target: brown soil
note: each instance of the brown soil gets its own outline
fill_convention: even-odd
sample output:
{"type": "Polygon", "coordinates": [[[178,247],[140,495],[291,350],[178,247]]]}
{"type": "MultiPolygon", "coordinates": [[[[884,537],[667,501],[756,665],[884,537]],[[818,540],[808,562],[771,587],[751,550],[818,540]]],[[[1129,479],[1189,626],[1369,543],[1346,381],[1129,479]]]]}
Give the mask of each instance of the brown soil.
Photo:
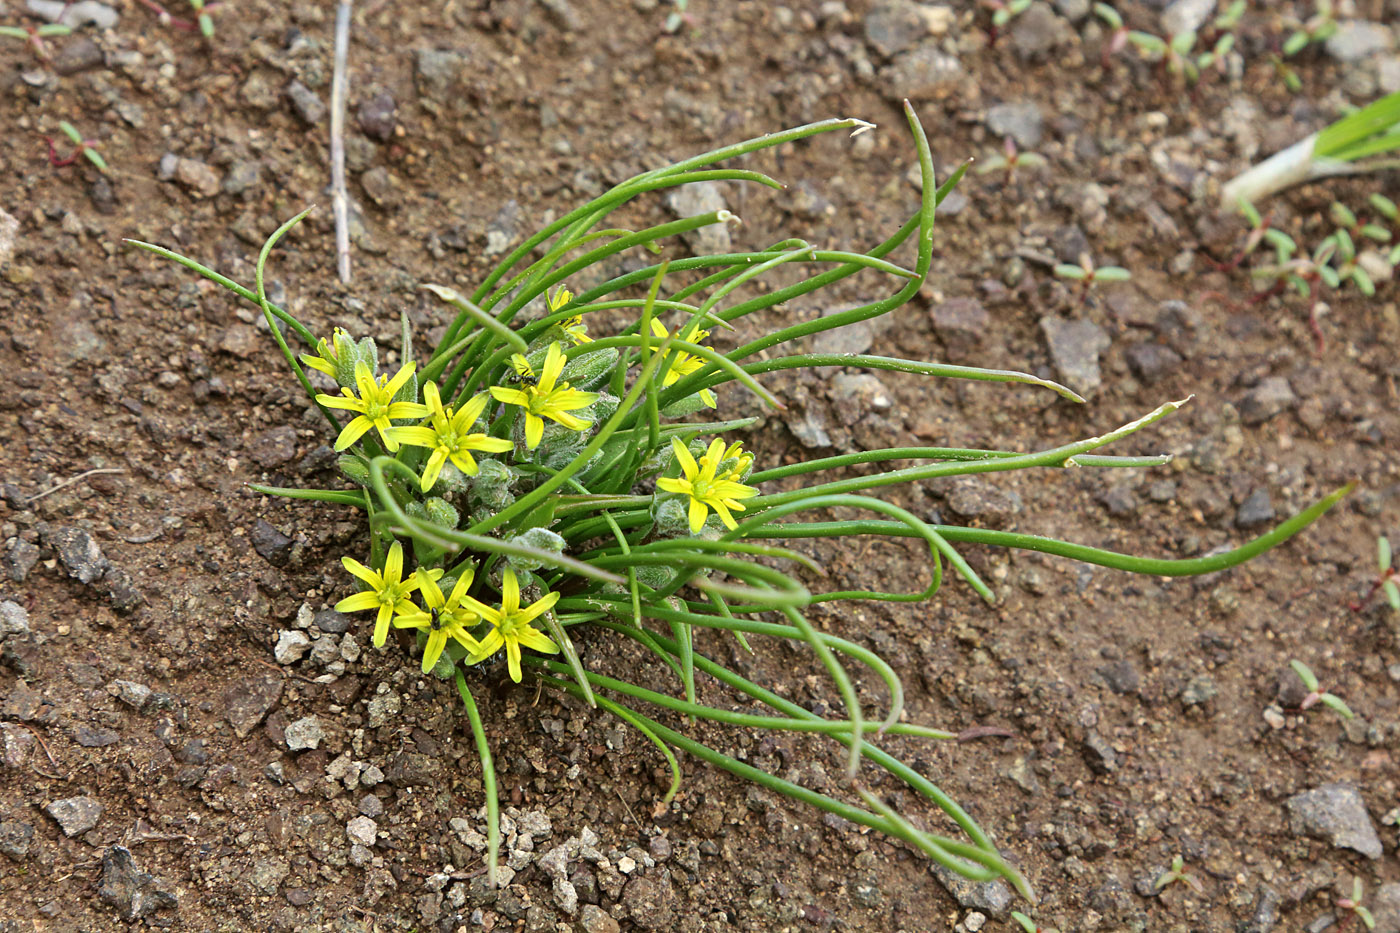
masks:
{"type": "MultiPolygon", "coordinates": [[[[525,854],[510,888],[487,891],[479,854],[448,820],[480,825],[481,773],[451,685],[424,680],[398,650],[277,665],[276,637],[349,591],[337,558],[363,548],[363,526],[350,511],[267,500],[243,484],[335,484],[328,442],[252,308],[173,265],[121,244],[124,236],[168,244],[247,284],[262,237],[307,203],[325,204],[273,255],[272,292],[317,332],[339,325],[394,343],[401,308],[428,334],[446,317],[420,283],[474,285],[490,266],[488,228],[514,243],[536,224],[632,173],[727,142],[826,116],[859,115],[882,125],[865,143],[828,136],[751,160],[791,185],[785,193],[728,190],[746,247],[794,234],[831,248],[869,249],[913,210],[912,149],[864,32],[867,5],[692,2],[693,29],[664,35],[665,8],[587,0],[362,4],[352,41],[351,196],[365,204],[351,287],[335,281],[325,115],[298,112],[284,90],[295,79],[328,104],[332,32],[329,4],[226,4],[208,44],[127,2],[115,31],[52,40],[63,77],[13,42],[4,45],[0,206],[21,223],[0,284],[1,535],[7,572],[37,545],[38,565],[0,590],[27,610],[31,632],[5,642],[0,836],[13,863],[0,887],[0,929],[607,930],[714,930],[943,930],[967,917],[920,857],[688,761],[681,799],[655,813],[669,776],[656,750],[611,718],[491,673],[479,688],[508,806],[550,818],[537,853],[591,831],[603,858],[569,863],[584,909],[560,910],[547,874],[525,854]],[[98,895],[104,854],[120,844],[179,901],[129,925],[98,895]],[[43,140],[65,118],[98,141],[113,173],[46,165],[43,140]],[[83,796],[103,806],[95,827],[67,838],[43,807],[83,796]],[[90,584],[69,573],[79,532],[88,532],[110,566],[90,584]],[[381,832],[369,864],[354,865],[345,825],[363,810],[381,832]],[[314,715],[326,733],[317,751],[288,752],[286,726],[314,715]],[[232,725],[254,689],[277,696],[266,719],[232,725]],[[422,50],[451,50],[445,86],[433,86],[422,50]],[[351,791],[326,776],[346,767],[382,770],[351,791]],[[398,103],[393,119],[356,116],[378,92],[398,103]]],[[[1393,290],[1334,301],[1318,356],[1297,302],[1246,305],[1246,276],[1213,272],[1197,245],[1224,256],[1237,229],[1214,218],[1208,190],[1261,146],[1266,153],[1316,127],[1343,79],[1323,58],[1304,59],[1307,97],[1291,98],[1263,63],[1268,22],[1254,22],[1242,81],[1209,83],[1193,98],[1161,86],[1148,69],[1100,71],[1097,46],[1068,30],[1054,54],[1024,60],[1008,38],[989,48],[969,11],[939,43],[958,43],[966,78],[919,104],[941,172],[1000,145],[982,125],[988,105],[1032,98],[1044,112],[1047,171],[1015,180],[969,175],[936,234],[937,267],[923,296],[874,333],[874,352],[1028,370],[1054,377],[1041,319],[1090,320],[1108,336],[1101,389],[1079,408],[1038,390],[881,377],[894,407],[857,412],[831,392],[831,372],[770,382],[791,406],[752,437],[765,462],[801,455],[816,423],[836,449],[921,443],[1035,449],[1101,432],[1190,393],[1196,400],[1123,451],[1177,453],[1172,467],[1119,473],[1046,471],[998,477],[987,486],[906,488],[890,498],[917,511],[1151,555],[1188,557],[1247,539],[1239,509],[1261,489],[1280,519],[1354,477],[1361,489],[1302,537],[1235,571],[1201,580],[1146,579],[1026,553],[968,550],[1002,600],[992,609],[953,582],[931,604],[822,607],[817,621],[883,652],[907,683],[911,719],[955,730],[998,725],[1013,734],[942,746],[888,741],[972,811],[1044,897],[1036,916],[1065,930],[1227,930],[1249,921],[1267,888],[1278,893],[1281,929],[1303,929],[1359,874],[1369,889],[1399,878],[1387,815],[1396,805],[1396,617],[1379,607],[1347,608],[1370,585],[1375,537],[1397,523],[1397,316],[1393,290]],[[1336,780],[1358,786],[1388,852],[1376,861],[1290,831],[1284,799],[1336,780]],[[1071,250],[1080,233],[1098,261],[1130,267],[1135,280],[1076,304],[1035,257],[1071,250]],[[1352,724],[1320,709],[1265,722],[1289,658],[1303,658],[1359,715],[1352,724]],[[968,333],[935,326],[930,311],[952,297],[977,297],[991,317],[968,333]],[[1286,378],[1296,398],[1271,418],[1248,417],[1261,381],[1286,378]],[[1137,894],[1179,853],[1204,888],[1137,894]],[[1170,346],[1180,359],[1144,369],[1144,347],[1170,346]],[[1227,116],[1242,100],[1258,107],[1242,127],[1227,116]]],[[[842,794],[841,756],[828,745],[678,724],[749,763],[842,794]]],[[[864,539],[812,547],[837,587],[924,580],[926,561],[914,545],[864,539]]],[[[701,649],[806,705],[836,701],[806,653],[763,642],[752,657],[712,633],[701,649]]],[[[1319,235],[1329,200],[1375,190],[1351,183],[1294,191],[1274,202],[1277,221],[1302,237],[1319,235]]],[[[589,665],[674,688],[631,649],[595,635],[584,646],[589,665]]],[[[811,316],[887,287],[864,279],[786,313],[811,316]]],[[[629,223],[672,217],[661,198],[640,203],[629,223]]],[[[935,826],[910,795],[875,781],[935,826]]]]}

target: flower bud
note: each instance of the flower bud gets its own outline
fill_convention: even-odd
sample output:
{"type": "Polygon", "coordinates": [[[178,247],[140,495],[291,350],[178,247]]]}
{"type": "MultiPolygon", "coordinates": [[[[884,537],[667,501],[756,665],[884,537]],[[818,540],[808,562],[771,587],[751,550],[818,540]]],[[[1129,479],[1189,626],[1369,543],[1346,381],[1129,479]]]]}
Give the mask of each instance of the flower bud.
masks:
{"type": "MultiPolygon", "coordinates": [[[[562,553],[565,545],[564,539],[556,533],[542,527],[535,527],[508,539],[508,543],[523,546],[556,554],[562,553]]],[[[543,561],[534,557],[509,555],[508,560],[510,565],[518,571],[536,571],[547,564],[543,561]]]]}
{"type": "Polygon", "coordinates": [[[456,529],[460,519],[459,511],[442,498],[432,497],[424,501],[424,507],[429,521],[447,528],[456,529]]]}

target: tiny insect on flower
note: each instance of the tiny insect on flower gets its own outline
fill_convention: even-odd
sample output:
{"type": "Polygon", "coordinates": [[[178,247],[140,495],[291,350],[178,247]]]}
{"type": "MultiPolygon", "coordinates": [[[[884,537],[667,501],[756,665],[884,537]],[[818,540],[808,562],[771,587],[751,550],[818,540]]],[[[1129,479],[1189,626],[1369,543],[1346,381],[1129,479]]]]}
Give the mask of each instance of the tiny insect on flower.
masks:
{"type": "Polygon", "coordinates": [[[513,569],[507,566],[502,574],[501,603],[499,610],[473,601],[475,611],[493,626],[493,630],[482,640],[476,652],[468,661],[472,664],[480,663],[493,655],[504,646],[506,650],[510,676],[517,684],[521,679],[521,644],[541,653],[556,654],[560,649],[549,637],[533,628],[532,621],[553,607],[560,597],[559,592],[550,592],[526,608],[520,608],[520,591],[518,579],[513,569]]]}
{"type": "Polygon", "coordinates": [[[583,431],[593,423],[570,413],[591,404],[598,399],[597,393],[585,392],[571,388],[567,382],[558,383],[566,361],[559,343],[552,343],[549,347],[536,384],[524,384],[523,388],[500,386],[490,387],[491,395],[498,401],[524,409],[526,444],[531,449],[537,448],[543,436],[543,419],[548,418],[573,431],[583,431]]]}
{"type": "Polygon", "coordinates": [[[729,472],[720,477],[716,477],[716,470],[724,458],[725,449],[723,439],[716,438],[698,464],[685,445],[676,438],[672,438],[673,451],[682,468],[683,478],[662,477],[656,481],[657,487],[664,491],[690,496],[688,516],[692,534],[698,533],[704,525],[711,508],[717,513],[726,527],[732,530],[738,526],[730,510],[744,511],[744,506],[736,500],[758,496],[758,490],[729,478],[736,474],[729,472]]]}
{"type": "Polygon", "coordinates": [[[467,630],[478,622],[480,604],[466,594],[474,578],[474,572],[468,568],[458,579],[450,594],[446,598],[433,578],[425,579],[419,588],[425,608],[412,607],[411,611],[396,615],[392,621],[395,628],[415,628],[428,633],[421,666],[422,673],[428,673],[435,667],[443,652],[449,637],[457,641],[470,655],[480,651],[481,645],[467,630]]]}
{"type": "Polygon", "coordinates": [[[392,420],[423,418],[430,414],[429,408],[416,402],[394,401],[394,397],[412,376],[417,364],[411,362],[404,365],[392,379],[382,375],[377,382],[368,367],[362,363],[356,366],[355,375],[358,393],[343,387],[341,396],[318,394],[316,400],[327,407],[357,412],[358,416],[344,426],[334,446],[335,451],[341,451],[353,444],[372,428],[376,428],[387,449],[391,452],[397,451],[399,445],[392,435],[392,420]]]}
{"type": "Polygon", "coordinates": [[[473,397],[457,412],[450,406],[443,406],[437,386],[429,381],[422,391],[430,413],[430,426],[394,427],[389,434],[401,444],[426,448],[433,450],[421,476],[421,490],[426,493],[434,486],[446,461],[450,459],[465,475],[475,476],[479,469],[471,451],[502,452],[512,449],[511,441],[471,430],[486,407],[487,398],[484,394],[473,397]]]}
{"type": "Polygon", "coordinates": [[[337,612],[350,612],[370,610],[378,610],[373,638],[374,647],[382,647],[386,640],[391,618],[395,612],[402,613],[416,611],[408,596],[421,586],[420,574],[434,582],[444,574],[441,569],[417,570],[402,580],[403,554],[400,542],[395,541],[388,552],[383,573],[379,573],[349,557],[342,557],[342,564],[348,572],[369,585],[369,589],[340,600],[334,607],[337,612]]]}

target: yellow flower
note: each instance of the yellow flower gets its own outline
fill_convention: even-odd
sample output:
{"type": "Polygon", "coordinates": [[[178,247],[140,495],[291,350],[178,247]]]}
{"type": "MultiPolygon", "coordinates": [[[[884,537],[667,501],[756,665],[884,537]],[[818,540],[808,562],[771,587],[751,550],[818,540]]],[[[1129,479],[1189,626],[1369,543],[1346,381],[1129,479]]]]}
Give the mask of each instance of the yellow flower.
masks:
{"type": "Polygon", "coordinates": [[[397,615],[393,620],[394,628],[415,628],[427,632],[427,639],[422,658],[421,671],[426,674],[434,668],[442,654],[449,637],[455,639],[471,654],[479,653],[482,645],[466,630],[477,623],[479,617],[476,607],[481,605],[466,595],[474,576],[473,571],[467,570],[458,579],[450,595],[445,599],[434,578],[424,580],[421,585],[421,593],[425,609],[413,607],[411,611],[397,615]]]}
{"type": "Polygon", "coordinates": [[[521,680],[521,644],[543,653],[554,654],[559,652],[557,645],[547,636],[532,627],[533,620],[551,608],[560,598],[559,592],[552,592],[524,609],[520,608],[520,590],[518,580],[513,569],[507,566],[503,573],[501,606],[499,610],[477,603],[475,607],[481,618],[493,624],[493,630],[481,642],[475,654],[468,660],[470,664],[477,664],[492,656],[504,645],[507,654],[510,677],[517,683],[521,680]]]}
{"type": "Polygon", "coordinates": [[[355,374],[358,396],[350,388],[342,388],[342,396],[318,395],[316,400],[327,407],[357,412],[358,416],[350,421],[342,430],[334,446],[336,451],[341,451],[353,444],[372,427],[377,429],[389,452],[397,451],[399,445],[392,435],[391,419],[410,419],[426,417],[429,413],[428,407],[415,402],[393,401],[394,396],[413,375],[417,363],[406,363],[392,379],[382,375],[377,382],[368,367],[362,362],[356,365],[355,374]]]}
{"type": "Polygon", "coordinates": [[[334,607],[337,612],[351,612],[378,609],[373,640],[374,647],[382,647],[386,639],[391,617],[394,613],[413,612],[415,608],[408,595],[420,587],[419,572],[432,581],[442,576],[443,570],[414,571],[406,580],[402,579],[403,556],[401,544],[395,540],[386,558],[384,572],[380,574],[351,558],[342,556],[342,563],[346,570],[372,588],[340,600],[334,607]]]}
{"type": "Polygon", "coordinates": [[[742,451],[742,442],[736,441],[725,450],[719,460],[720,463],[732,459],[737,459],[737,463],[724,473],[718,475],[718,479],[739,481],[752,464],[754,458],[752,452],[742,451]]]}
{"type": "Polygon", "coordinates": [[[470,451],[503,452],[511,449],[513,444],[508,440],[470,431],[488,403],[486,395],[479,395],[471,399],[458,411],[443,406],[437,386],[429,381],[422,390],[430,413],[431,426],[394,427],[389,434],[401,444],[432,449],[421,478],[421,490],[426,493],[436,483],[445,462],[449,459],[466,475],[476,475],[479,469],[470,451]]]}
{"type": "MultiPolygon", "coordinates": [[[[305,354],[300,354],[299,359],[306,366],[328,374],[334,379],[337,375],[336,365],[338,357],[333,344],[328,344],[324,337],[317,341],[317,355],[305,354]]],[[[336,337],[345,332],[338,326],[335,330],[336,337]]]]}
{"type": "Polygon", "coordinates": [[[730,472],[716,478],[716,471],[725,454],[723,441],[717,437],[712,443],[698,465],[684,444],[672,437],[673,451],[683,470],[683,478],[659,478],[656,487],[665,491],[690,496],[688,514],[691,532],[698,533],[704,525],[710,508],[717,512],[726,527],[732,530],[738,526],[729,510],[744,511],[744,506],[736,500],[758,495],[758,490],[729,478],[737,474],[730,472]]]}
{"type": "MultiPolygon", "coordinates": [[[[560,321],[558,325],[575,345],[580,346],[593,340],[587,335],[586,326],[583,322],[582,314],[578,314],[560,321]]],[[[551,314],[558,311],[570,302],[574,296],[566,287],[560,287],[548,301],[548,309],[551,314]]]]}
{"type": "MultiPolygon", "coordinates": [[[[543,432],[543,418],[548,418],[573,431],[584,431],[591,423],[569,412],[587,407],[599,398],[597,393],[585,392],[571,388],[567,382],[557,384],[566,360],[559,344],[551,343],[537,382],[519,388],[498,386],[491,387],[490,392],[498,401],[523,408],[525,416],[525,434],[527,446],[532,449],[539,445],[543,432]]],[[[517,372],[521,372],[523,359],[515,361],[517,372]]],[[[530,368],[525,363],[523,370],[528,374],[530,368]]]]}
{"type": "MultiPolygon", "coordinates": [[[[705,364],[704,360],[677,349],[674,358],[663,379],[663,387],[668,387],[684,377],[702,368],[705,364]]],[[[697,325],[693,325],[678,339],[693,344],[698,343],[708,337],[708,331],[699,330],[697,325]]],[[[651,328],[655,336],[663,340],[670,336],[665,328],[654,317],[651,321],[651,328]]],[[[704,389],[698,394],[705,406],[716,408],[716,398],[711,390],[704,389]]]]}

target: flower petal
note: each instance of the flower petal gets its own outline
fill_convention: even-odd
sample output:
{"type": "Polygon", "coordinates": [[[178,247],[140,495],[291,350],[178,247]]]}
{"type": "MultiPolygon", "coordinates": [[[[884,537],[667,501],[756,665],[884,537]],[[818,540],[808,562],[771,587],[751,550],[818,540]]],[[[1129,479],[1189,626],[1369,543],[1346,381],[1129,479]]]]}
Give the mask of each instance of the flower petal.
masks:
{"type": "Polygon", "coordinates": [[[454,422],[459,418],[462,423],[462,428],[468,428],[480,418],[487,404],[487,394],[479,393],[467,401],[454,417],[454,422]]]}
{"type": "Polygon", "coordinates": [[[561,596],[558,592],[550,592],[529,606],[519,611],[516,615],[517,623],[529,623],[555,605],[561,596]]]}
{"type": "Polygon", "coordinates": [[[417,447],[432,448],[436,447],[438,442],[438,434],[431,428],[419,426],[394,426],[390,432],[398,443],[417,447]]]}
{"type": "Polygon", "coordinates": [[[380,648],[385,644],[393,613],[391,606],[382,606],[377,617],[375,629],[372,638],[373,647],[380,648]]]}
{"type": "MultiPolygon", "coordinates": [[[[399,371],[388,383],[383,390],[386,398],[393,398],[398,392],[409,380],[416,370],[416,361],[404,365],[399,371]]],[[[424,415],[428,414],[425,410],[424,415]]]]}
{"type": "Polygon", "coordinates": [[[375,425],[370,419],[363,415],[359,415],[348,423],[342,430],[333,448],[338,452],[344,450],[356,442],[375,425]]]}
{"type": "Polygon", "coordinates": [[[532,628],[525,627],[517,629],[517,635],[520,642],[533,650],[547,654],[557,654],[561,649],[546,635],[532,628]]]}
{"type": "Polygon", "coordinates": [[[318,394],[315,399],[325,407],[334,409],[354,411],[363,413],[366,406],[360,399],[347,395],[336,395],[318,394]]]}
{"type": "Polygon", "coordinates": [[[425,674],[430,673],[436,665],[443,652],[447,638],[447,632],[441,629],[429,631],[423,655],[421,671],[425,674]]]}
{"type": "Polygon", "coordinates": [[[446,459],[446,449],[438,446],[433,452],[425,466],[421,479],[420,487],[422,492],[426,493],[436,484],[446,459]]]}
{"type": "Polygon", "coordinates": [[[501,601],[503,615],[512,615],[518,612],[520,605],[520,590],[518,580],[513,569],[507,566],[502,574],[501,601]]]}
{"type": "Polygon", "coordinates": [[[528,449],[533,449],[539,446],[542,439],[543,427],[543,421],[538,415],[527,411],[525,415],[525,435],[528,449]]]}
{"type": "Polygon", "coordinates": [[[521,655],[519,642],[514,638],[506,639],[506,649],[508,660],[508,668],[511,677],[514,682],[519,683],[522,678],[520,659],[521,655]]]}
{"type": "Polygon", "coordinates": [[[543,393],[549,393],[553,391],[565,364],[565,358],[559,344],[556,342],[549,345],[539,379],[538,388],[543,393]]]}
{"type": "Polygon", "coordinates": [[[689,494],[692,488],[690,483],[684,479],[663,477],[656,480],[656,484],[657,488],[667,492],[682,494],[689,494]]]}
{"type": "Polygon", "coordinates": [[[522,390],[510,387],[494,386],[489,389],[491,396],[501,402],[526,408],[530,406],[530,396],[522,390]]]}
{"type": "Polygon", "coordinates": [[[377,591],[384,588],[384,581],[380,574],[350,557],[342,557],[341,561],[344,568],[350,573],[368,584],[377,591]]]}
{"type": "Polygon", "coordinates": [[[504,639],[498,629],[493,629],[485,638],[480,641],[478,649],[468,662],[473,665],[478,664],[494,655],[504,644],[504,639]]]}
{"type": "Polygon", "coordinates": [[[693,535],[698,533],[703,527],[708,514],[708,507],[706,503],[696,498],[691,498],[689,506],[688,513],[690,529],[693,535]]]}
{"type": "Polygon", "coordinates": [[[372,610],[381,607],[379,593],[374,590],[365,590],[339,600],[334,607],[335,611],[343,613],[372,610]]]}
{"type": "Polygon", "coordinates": [[[672,446],[675,456],[680,463],[686,478],[693,480],[699,472],[696,462],[685,444],[681,442],[679,438],[672,437],[672,446]]]}
{"type": "Polygon", "coordinates": [[[447,605],[462,608],[472,615],[476,615],[469,606],[463,605],[462,600],[465,596],[474,579],[474,570],[466,569],[459,577],[447,601],[447,605]]]}
{"type": "Polygon", "coordinates": [[[403,550],[400,542],[394,541],[390,548],[386,557],[385,567],[383,578],[386,582],[386,586],[392,584],[396,585],[402,582],[403,562],[403,550]]]}

